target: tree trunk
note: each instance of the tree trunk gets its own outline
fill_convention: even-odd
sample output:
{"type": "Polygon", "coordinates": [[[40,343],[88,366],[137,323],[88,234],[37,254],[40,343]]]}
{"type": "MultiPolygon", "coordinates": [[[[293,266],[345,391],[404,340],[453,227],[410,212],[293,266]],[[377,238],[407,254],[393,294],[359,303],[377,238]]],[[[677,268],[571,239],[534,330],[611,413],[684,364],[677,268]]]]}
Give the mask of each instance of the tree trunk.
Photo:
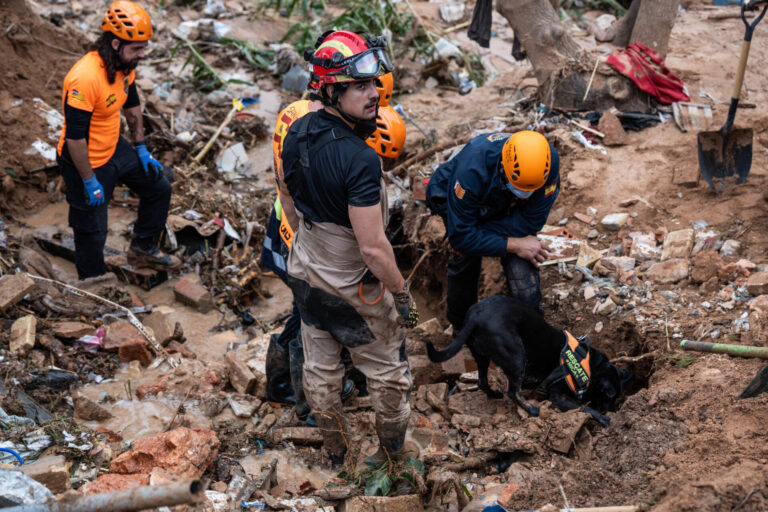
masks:
{"type": "MultiPolygon", "coordinates": [[[[598,64],[594,78],[590,79],[599,56],[583,50],[568,34],[560,22],[556,11],[549,2],[537,0],[497,0],[497,11],[507,19],[531,62],[538,82],[541,101],[550,107],[574,110],[604,110],[613,106],[625,111],[634,110],[649,111],[649,96],[641,91],[627,78],[619,74],[603,62],[598,64]]],[[[627,15],[620,22],[615,40],[622,48],[631,42],[639,41],[661,52],[666,52],[679,0],[633,0],[627,15]]]]}
{"type": "Polygon", "coordinates": [[[670,34],[673,27],[679,4],[679,0],[633,0],[629,10],[625,16],[620,20],[615,37],[611,44],[620,47],[624,47],[635,42],[640,42],[658,51],[662,56],[666,56],[670,34]]]}
{"type": "Polygon", "coordinates": [[[540,100],[551,108],[571,110],[604,110],[614,105],[621,110],[633,110],[648,111],[647,96],[636,88],[633,83],[626,78],[617,74],[605,64],[600,64],[585,99],[585,95],[597,57],[583,51],[562,26],[551,3],[537,0],[498,0],[497,9],[508,21],[522,44],[533,66],[539,85],[540,100]]]}

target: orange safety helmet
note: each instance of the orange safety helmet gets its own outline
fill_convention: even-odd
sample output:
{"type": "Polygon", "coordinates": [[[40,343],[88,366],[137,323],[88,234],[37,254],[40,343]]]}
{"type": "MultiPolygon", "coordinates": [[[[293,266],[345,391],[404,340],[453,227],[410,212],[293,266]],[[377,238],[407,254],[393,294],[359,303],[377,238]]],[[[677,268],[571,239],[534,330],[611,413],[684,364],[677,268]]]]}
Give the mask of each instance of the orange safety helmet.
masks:
{"type": "Polygon", "coordinates": [[[153,31],[150,17],[144,8],[133,2],[126,0],[117,0],[110,5],[104,17],[102,24],[102,30],[106,32],[110,32],[123,41],[138,42],[149,41],[153,36],[153,31]]]}
{"type": "Polygon", "coordinates": [[[508,188],[519,197],[523,198],[528,197],[546,183],[550,172],[551,156],[549,143],[543,135],[537,132],[525,130],[513,134],[505,143],[502,150],[502,163],[504,171],[509,183],[508,188]]]}
{"type": "Polygon", "coordinates": [[[406,138],[406,127],[401,117],[393,107],[387,106],[379,107],[376,122],[377,129],[365,142],[370,146],[383,158],[396,158],[401,154],[406,138]]]}
{"type": "Polygon", "coordinates": [[[394,84],[392,71],[376,78],[376,87],[379,94],[379,106],[381,107],[388,106],[391,98],[394,84]]]}

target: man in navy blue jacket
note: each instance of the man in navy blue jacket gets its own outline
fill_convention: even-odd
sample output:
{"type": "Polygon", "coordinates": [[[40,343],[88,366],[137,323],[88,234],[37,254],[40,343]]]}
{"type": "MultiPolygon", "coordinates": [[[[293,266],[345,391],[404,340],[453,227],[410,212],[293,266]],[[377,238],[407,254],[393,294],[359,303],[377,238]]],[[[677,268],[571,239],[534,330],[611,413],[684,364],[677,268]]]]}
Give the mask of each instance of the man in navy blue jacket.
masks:
{"type": "Polygon", "coordinates": [[[458,155],[439,167],[430,180],[427,190],[427,200],[431,210],[443,219],[452,251],[447,268],[447,316],[456,333],[463,325],[467,311],[477,300],[482,257],[501,257],[510,293],[529,306],[543,313],[538,266],[548,255],[536,235],[545,223],[560,188],[558,153],[539,132],[523,131],[514,134],[484,134],[470,141],[458,155]]]}

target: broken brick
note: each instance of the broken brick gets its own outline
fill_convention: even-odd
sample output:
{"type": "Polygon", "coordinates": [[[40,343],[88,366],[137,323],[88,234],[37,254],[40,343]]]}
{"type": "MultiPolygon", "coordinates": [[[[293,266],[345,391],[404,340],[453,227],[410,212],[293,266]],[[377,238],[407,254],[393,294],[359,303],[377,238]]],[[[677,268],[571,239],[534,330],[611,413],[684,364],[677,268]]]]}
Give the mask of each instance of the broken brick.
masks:
{"type": "Polygon", "coordinates": [[[10,275],[6,275],[0,278],[0,311],[5,312],[7,308],[17,303],[35,287],[35,282],[24,273],[10,275]]]}
{"type": "Polygon", "coordinates": [[[185,279],[181,279],[175,284],[173,288],[175,299],[196,309],[202,313],[206,313],[213,309],[213,298],[209,291],[199,284],[185,279]]]}
{"type": "Polygon", "coordinates": [[[190,349],[186,345],[175,340],[171,340],[166,347],[169,353],[179,353],[183,358],[192,359],[196,359],[197,355],[190,349]]]}
{"type": "Polygon", "coordinates": [[[148,348],[147,344],[145,340],[136,338],[128,341],[120,345],[118,353],[119,359],[124,362],[139,361],[141,365],[148,366],[152,361],[152,355],[148,348]]]}

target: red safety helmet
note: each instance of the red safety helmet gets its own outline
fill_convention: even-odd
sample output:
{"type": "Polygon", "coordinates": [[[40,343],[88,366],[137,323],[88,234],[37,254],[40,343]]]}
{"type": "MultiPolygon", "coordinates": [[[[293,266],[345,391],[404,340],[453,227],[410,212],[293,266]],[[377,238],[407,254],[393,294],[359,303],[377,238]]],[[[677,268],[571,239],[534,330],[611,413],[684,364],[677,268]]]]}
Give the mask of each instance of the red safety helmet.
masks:
{"type": "Polygon", "coordinates": [[[393,107],[387,105],[383,107],[379,107],[376,122],[377,129],[365,142],[370,146],[383,158],[396,158],[401,154],[406,138],[406,127],[401,117],[393,107]]]}
{"type": "Polygon", "coordinates": [[[153,31],[150,17],[144,8],[133,2],[126,0],[117,0],[111,4],[105,14],[102,24],[102,30],[106,32],[110,32],[122,40],[126,41],[137,42],[149,41],[153,36],[153,31]]]}
{"type": "Polygon", "coordinates": [[[306,50],[305,58],[309,63],[309,70],[311,74],[310,86],[318,90],[322,85],[370,79],[377,77],[392,71],[393,67],[386,50],[386,43],[383,37],[376,37],[364,36],[348,31],[329,31],[322,35],[318,39],[314,50],[306,50]]]}

